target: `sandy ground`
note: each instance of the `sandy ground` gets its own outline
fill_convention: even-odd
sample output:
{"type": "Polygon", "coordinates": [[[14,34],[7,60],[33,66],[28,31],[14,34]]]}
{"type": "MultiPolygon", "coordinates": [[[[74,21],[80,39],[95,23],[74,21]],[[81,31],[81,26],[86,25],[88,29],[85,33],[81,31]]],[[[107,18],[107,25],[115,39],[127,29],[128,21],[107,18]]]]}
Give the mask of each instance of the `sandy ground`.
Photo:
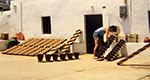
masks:
{"type": "Polygon", "coordinates": [[[19,56],[11,55],[6,55],[0,54],[0,80],[150,80],[150,57],[138,57],[138,56],[126,62],[124,66],[119,66],[116,64],[120,59],[112,62],[102,61],[97,61],[92,58],[93,55],[92,54],[88,54],[80,55],[80,59],[76,60],[63,61],[39,63],[36,57],[19,56]]]}

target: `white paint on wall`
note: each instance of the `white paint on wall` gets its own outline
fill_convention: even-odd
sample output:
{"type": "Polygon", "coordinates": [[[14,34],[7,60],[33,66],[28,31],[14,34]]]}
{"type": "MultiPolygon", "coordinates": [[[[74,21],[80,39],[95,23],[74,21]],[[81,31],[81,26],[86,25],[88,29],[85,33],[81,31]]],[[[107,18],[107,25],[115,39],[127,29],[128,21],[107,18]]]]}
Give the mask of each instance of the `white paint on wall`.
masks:
{"type": "Polygon", "coordinates": [[[0,40],[0,51],[6,50],[8,48],[7,43],[8,45],[8,41],[6,40],[0,40]]]}
{"type": "Polygon", "coordinates": [[[93,14],[102,14],[103,16],[103,25],[106,26],[112,25],[116,25],[120,26],[121,32],[121,34],[138,33],[139,35],[139,41],[142,42],[145,36],[150,36],[148,24],[148,15],[147,13],[149,9],[150,11],[150,1],[148,0],[128,0],[127,6],[128,8],[128,17],[125,19],[120,18],[119,9],[120,6],[125,5],[123,1],[124,0],[81,0],[69,0],[65,1],[61,0],[14,0],[16,1],[12,1],[11,7],[11,11],[7,12],[3,12],[0,16],[0,33],[5,32],[7,32],[11,34],[11,35],[15,35],[16,33],[21,31],[21,11],[20,4],[22,1],[22,24],[23,32],[25,36],[26,39],[32,37],[42,37],[47,38],[51,37],[56,38],[70,38],[72,35],[77,29],[81,29],[83,32],[83,38],[82,36],[83,41],[80,46],[84,49],[79,50],[83,53],[87,52],[86,51],[86,47],[85,30],[84,15],[93,14]],[[51,18],[51,24],[52,34],[43,34],[42,29],[42,24],[41,17],[43,17],[44,16],[50,16],[51,18]],[[106,6],[106,9],[101,7],[106,6]]]}

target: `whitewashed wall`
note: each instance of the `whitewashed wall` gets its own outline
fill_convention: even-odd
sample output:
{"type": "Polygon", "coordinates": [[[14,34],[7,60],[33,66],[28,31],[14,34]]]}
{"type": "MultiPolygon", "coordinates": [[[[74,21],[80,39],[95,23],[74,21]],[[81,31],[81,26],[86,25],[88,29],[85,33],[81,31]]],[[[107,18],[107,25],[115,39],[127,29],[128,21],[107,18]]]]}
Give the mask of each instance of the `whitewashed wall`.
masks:
{"type": "MultiPolygon", "coordinates": [[[[22,0],[24,1],[18,0],[14,0],[16,1],[12,1],[11,10],[12,11],[2,13],[0,16],[0,32],[9,32],[12,36],[16,33],[21,31],[21,27],[23,28],[23,32],[25,36],[26,39],[30,37],[60,37],[67,38],[71,37],[74,32],[78,29],[82,29],[84,31],[86,31],[85,30],[84,15],[91,14],[102,14],[103,16],[103,25],[105,26],[112,25],[112,24],[120,26],[122,35],[123,34],[134,33],[138,33],[139,35],[140,41],[144,41],[143,40],[145,36],[150,36],[148,24],[148,15],[147,13],[149,9],[150,11],[150,1],[148,0],[128,0],[127,7],[128,5],[128,17],[125,19],[121,19],[119,16],[119,6],[125,5],[123,1],[124,0],[81,0],[52,0],[22,0]],[[41,17],[44,16],[51,16],[52,30],[52,34],[42,34],[42,28],[41,17]],[[21,13],[20,15],[21,10],[20,5],[22,1],[22,27],[21,24],[21,13]],[[106,6],[105,10],[104,8],[103,10],[102,6],[106,6]],[[95,7],[92,10],[91,6],[95,7]]],[[[81,47],[85,49],[81,49],[81,52],[85,53],[86,49],[85,38],[85,32],[83,34],[83,43],[81,43],[81,47]]]]}

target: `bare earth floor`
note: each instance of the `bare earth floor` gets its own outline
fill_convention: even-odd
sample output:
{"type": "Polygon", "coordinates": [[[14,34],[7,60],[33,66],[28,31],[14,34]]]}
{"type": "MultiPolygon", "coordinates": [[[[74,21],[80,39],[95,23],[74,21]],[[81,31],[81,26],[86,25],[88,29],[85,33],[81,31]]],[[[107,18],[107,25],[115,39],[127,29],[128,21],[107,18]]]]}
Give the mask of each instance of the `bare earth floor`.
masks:
{"type": "Polygon", "coordinates": [[[80,55],[80,59],[76,60],[63,61],[39,63],[36,57],[19,56],[11,55],[6,55],[0,54],[0,80],[150,80],[150,57],[139,57],[137,56],[130,60],[126,62],[124,66],[119,66],[116,64],[120,59],[117,60],[112,62],[102,61],[97,61],[92,58],[93,56],[92,54],[88,54],[80,55]]]}

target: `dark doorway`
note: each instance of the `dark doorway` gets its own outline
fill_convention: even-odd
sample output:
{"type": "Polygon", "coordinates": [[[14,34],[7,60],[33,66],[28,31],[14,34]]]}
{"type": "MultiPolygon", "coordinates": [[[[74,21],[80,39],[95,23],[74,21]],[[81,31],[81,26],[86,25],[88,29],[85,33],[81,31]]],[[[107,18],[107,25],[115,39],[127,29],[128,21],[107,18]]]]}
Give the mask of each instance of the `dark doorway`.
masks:
{"type": "Polygon", "coordinates": [[[150,32],[150,11],[148,11],[148,16],[149,28],[149,34],[150,32]]]}
{"type": "MultiPolygon", "coordinates": [[[[85,26],[86,30],[86,47],[87,51],[86,49],[87,53],[93,53],[94,44],[93,33],[95,30],[103,26],[103,24],[102,15],[85,15],[85,24],[86,28],[85,26]]],[[[100,39],[103,40],[103,37],[100,39]]]]}

